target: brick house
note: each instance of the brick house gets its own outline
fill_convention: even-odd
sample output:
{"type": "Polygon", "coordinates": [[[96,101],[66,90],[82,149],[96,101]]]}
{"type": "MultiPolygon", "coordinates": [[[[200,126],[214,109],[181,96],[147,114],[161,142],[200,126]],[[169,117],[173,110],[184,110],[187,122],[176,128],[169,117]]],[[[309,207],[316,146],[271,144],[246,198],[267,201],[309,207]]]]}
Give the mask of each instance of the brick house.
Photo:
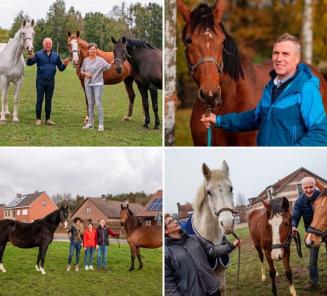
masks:
{"type": "Polygon", "coordinates": [[[140,218],[143,221],[145,221],[146,225],[150,226],[151,225],[161,225],[162,219],[162,210],[163,192],[162,190],[158,190],[155,194],[154,193],[149,201],[148,201],[143,210],[140,211],[136,216],[140,218]]]}
{"type": "Polygon", "coordinates": [[[304,177],[312,177],[322,182],[324,186],[327,186],[327,180],[306,169],[302,167],[284,177],[273,184],[268,186],[255,197],[249,199],[250,205],[250,210],[263,207],[261,200],[262,199],[281,197],[285,196],[290,202],[291,206],[293,206],[296,199],[302,192],[302,187],[301,182],[304,177]]]}
{"type": "Polygon", "coordinates": [[[0,204],[0,220],[3,220],[4,218],[4,212],[5,204],[0,204]]]}
{"type": "Polygon", "coordinates": [[[191,203],[187,202],[188,203],[184,204],[177,203],[178,212],[177,215],[177,219],[180,220],[186,219],[190,216],[188,215],[193,212],[193,208],[191,203]]]}
{"type": "Polygon", "coordinates": [[[4,209],[4,219],[11,219],[23,222],[32,222],[37,219],[41,219],[58,208],[54,202],[47,194],[45,191],[41,192],[35,191],[34,193],[22,195],[23,194],[17,194],[15,199],[10,202],[4,209]]]}
{"type": "MultiPolygon", "coordinates": [[[[70,215],[70,219],[73,220],[75,219],[73,218],[80,217],[83,221],[85,225],[88,221],[91,221],[97,225],[100,219],[105,219],[106,223],[113,229],[118,230],[121,228],[120,223],[120,214],[121,206],[122,202],[119,201],[107,200],[104,198],[97,198],[87,197],[81,205],[70,215]]],[[[143,209],[142,205],[135,203],[130,203],[129,207],[134,214],[136,215],[143,209]]]]}

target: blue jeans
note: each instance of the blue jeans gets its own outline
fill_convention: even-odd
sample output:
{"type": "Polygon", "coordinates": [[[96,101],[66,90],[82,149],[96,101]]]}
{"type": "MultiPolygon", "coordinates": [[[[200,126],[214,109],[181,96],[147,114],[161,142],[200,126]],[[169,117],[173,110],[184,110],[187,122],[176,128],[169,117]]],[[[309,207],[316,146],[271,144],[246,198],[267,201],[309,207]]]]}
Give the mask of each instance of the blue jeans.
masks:
{"type": "Polygon", "coordinates": [[[92,266],[93,264],[93,257],[95,248],[93,247],[87,247],[85,251],[84,260],[84,266],[92,266]],[[88,263],[89,261],[89,265],[88,263]]]}
{"type": "Polygon", "coordinates": [[[106,267],[106,262],[108,246],[106,245],[99,245],[99,247],[97,253],[97,266],[98,268],[102,267],[106,267]]]}
{"type": "Polygon", "coordinates": [[[70,265],[72,263],[72,259],[74,254],[75,248],[76,250],[76,265],[80,264],[79,263],[80,254],[81,248],[81,242],[72,242],[71,240],[69,250],[68,264],[70,265]]]}
{"type": "Polygon", "coordinates": [[[317,264],[319,252],[319,247],[317,248],[310,248],[310,258],[309,269],[309,273],[310,281],[315,284],[317,284],[319,281],[318,266],[317,264]]]}

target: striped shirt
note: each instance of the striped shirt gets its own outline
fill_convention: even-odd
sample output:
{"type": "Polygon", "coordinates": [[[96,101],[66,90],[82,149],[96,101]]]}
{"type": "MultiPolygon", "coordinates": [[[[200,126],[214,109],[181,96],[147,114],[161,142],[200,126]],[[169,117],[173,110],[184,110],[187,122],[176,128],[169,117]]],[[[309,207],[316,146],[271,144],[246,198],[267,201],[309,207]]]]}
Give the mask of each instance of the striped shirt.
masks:
{"type": "Polygon", "coordinates": [[[89,79],[85,77],[84,82],[85,86],[89,86],[102,85],[104,84],[103,76],[103,72],[108,70],[111,68],[111,64],[107,63],[104,59],[98,56],[96,56],[96,58],[92,60],[88,57],[84,60],[81,69],[81,71],[89,73],[93,74],[91,75],[93,76],[89,79]]]}

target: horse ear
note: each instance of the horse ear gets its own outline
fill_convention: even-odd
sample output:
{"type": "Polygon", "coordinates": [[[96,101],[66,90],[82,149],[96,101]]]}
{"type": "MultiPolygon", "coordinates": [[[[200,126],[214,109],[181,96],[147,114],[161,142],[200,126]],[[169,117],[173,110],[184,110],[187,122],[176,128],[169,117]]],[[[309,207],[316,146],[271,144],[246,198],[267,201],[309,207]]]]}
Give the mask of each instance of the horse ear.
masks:
{"type": "Polygon", "coordinates": [[[216,0],[216,2],[214,6],[214,12],[216,23],[217,24],[219,24],[220,23],[226,7],[226,4],[224,0],[216,0]]]}
{"type": "Polygon", "coordinates": [[[228,176],[229,176],[229,167],[226,161],[224,160],[222,163],[222,169],[225,175],[228,176]]]}
{"type": "Polygon", "coordinates": [[[321,181],[317,180],[316,181],[316,185],[321,193],[322,192],[323,192],[325,188],[325,187],[322,183],[321,181]]]}
{"type": "Polygon", "coordinates": [[[212,175],[211,171],[208,166],[204,163],[203,162],[202,168],[203,174],[207,181],[208,180],[211,178],[211,173],[212,175]]]}
{"type": "Polygon", "coordinates": [[[26,25],[26,20],[24,18],[22,25],[22,27],[25,27],[26,25]]]}
{"type": "Polygon", "coordinates": [[[124,208],[122,203],[121,205],[121,209],[123,209],[124,208]]]}
{"type": "Polygon", "coordinates": [[[122,39],[123,44],[125,44],[127,40],[125,36],[123,36],[122,39]]]}
{"type": "Polygon", "coordinates": [[[67,36],[70,37],[71,37],[71,32],[69,30],[67,36]]]}
{"type": "Polygon", "coordinates": [[[34,19],[32,19],[31,26],[34,27],[35,23],[34,19]]]}
{"type": "Polygon", "coordinates": [[[271,207],[270,203],[263,199],[261,199],[261,201],[266,209],[270,214],[271,211],[271,207]]]}
{"type": "Polygon", "coordinates": [[[76,37],[79,38],[80,36],[80,31],[78,30],[76,34],[76,37]]]}
{"type": "Polygon", "coordinates": [[[285,197],[283,197],[282,204],[282,208],[286,213],[289,209],[290,205],[289,200],[285,197]]]}
{"type": "Polygon", "coordinates": [[[177,3],[177,8],[178,10],[182,15],[186,23],[189,23],[190,22],[190,18],[191,14],[190,10],[185,4],[183,1],[184,0],[178,0],[177,3]]]}
{"type": "Polygon", "coordinates": [[[111,36],[111,39],[114,44],[118,43],[117,42],[114,37],[111,36]]]}

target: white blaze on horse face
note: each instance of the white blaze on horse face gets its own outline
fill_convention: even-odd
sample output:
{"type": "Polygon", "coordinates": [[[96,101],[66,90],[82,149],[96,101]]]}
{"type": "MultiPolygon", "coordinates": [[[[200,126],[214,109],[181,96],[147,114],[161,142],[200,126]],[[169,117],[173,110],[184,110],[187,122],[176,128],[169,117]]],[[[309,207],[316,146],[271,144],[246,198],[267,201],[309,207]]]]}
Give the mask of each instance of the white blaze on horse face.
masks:
{"type": "MultiPolygon", "coordinates": [[[[281,244],[280,238],[280,234],[279,229],[282,222],[282,216],[279,214],[275,214],[272,219],[269,220],[269,224],[271,225],[272,229],[272,240],[273,244],[281,244]]],[[[282,249],[280,248],[276,248],[278,249],[272,249],[271,254],[272,259],[275,260],[280,260],[282,257],[282,249]]]]}
{"type": "Polygon", "coordinates": [[[64,221],[64,228],[66,229],[68,225],[68,222],[66,221],[64,221]]]}
{"type": "Polygon", "coordinates": [[[75,65],[78,64],[79,60],[78,49],[78,43],[76,39],[72,39],[70,43],[71,43],[72,51],[72,58],[73,62],[75,65]]]}
{"type": "Polygon", "coordinates": [[[22,37],[23,43],[24,48],[30,53],[32,53],[34,49],[34,44],[33,46],[35,32],[34,31],[33,26],[29,23],[27,23],[21,30],[22,37]]]}

